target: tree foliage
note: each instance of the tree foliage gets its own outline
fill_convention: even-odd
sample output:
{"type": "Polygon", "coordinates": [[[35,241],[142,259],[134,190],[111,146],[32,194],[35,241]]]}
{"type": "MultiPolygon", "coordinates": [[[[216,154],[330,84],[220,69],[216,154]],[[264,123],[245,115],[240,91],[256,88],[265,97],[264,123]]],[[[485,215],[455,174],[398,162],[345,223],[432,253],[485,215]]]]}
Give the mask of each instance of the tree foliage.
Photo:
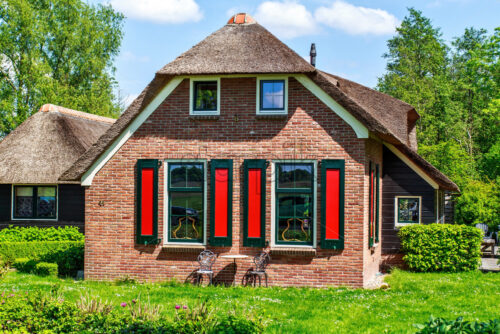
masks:
{"type": "Polygon", "coordinates": [[[0,0],[0,137],[8,133],[46,103],[60,104],[66,107],[111,117],[118,115],[120,108],[113,91],[115,87],[113,60],[118,53],[123,35],[122,31],[123,15],[114,11],[109,5],[89,5],[81,0],[0,0]]]}
{"type": "MultiPolygon", "coordinates": [[[[440,29],[433,26],[430,20],[417,10],[410,8],[407,16],[402,22],[395,36],[388,41],[388,52],[382,56],[387,59],[387,72],[379,79],[377,89],[412,104],[421,116],[417,126],[417,136],[419,144],[419,153],[451,178],[461,189],[464,195],[458,202],[458,221],[471,224],[484,221],[485,214],[481,202],[484,196],[477,193],[487,190],[491,196],[498,193],[496,184],[499,180],[500,136],[500,26],[490,36],[485,29],[466,28],[462,36],[455,38],[448,46],[442,38],[440,29]]],[[[499,196],[488,197],[492,208],[499,208],[499,196]]]]}

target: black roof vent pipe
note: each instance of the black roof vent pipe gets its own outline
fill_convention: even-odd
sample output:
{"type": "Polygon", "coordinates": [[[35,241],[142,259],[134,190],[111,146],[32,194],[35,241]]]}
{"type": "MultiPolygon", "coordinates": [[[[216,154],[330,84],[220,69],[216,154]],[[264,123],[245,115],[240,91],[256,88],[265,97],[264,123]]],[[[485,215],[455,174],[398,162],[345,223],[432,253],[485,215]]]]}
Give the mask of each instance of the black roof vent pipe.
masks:
{"type": "Polygon", "coordinates": [[[310,64],[315,67],[316,65],[316,54],[317,56],[316,50],[315,43],[313,43],[311,44],[310,55],[310,64]]]}

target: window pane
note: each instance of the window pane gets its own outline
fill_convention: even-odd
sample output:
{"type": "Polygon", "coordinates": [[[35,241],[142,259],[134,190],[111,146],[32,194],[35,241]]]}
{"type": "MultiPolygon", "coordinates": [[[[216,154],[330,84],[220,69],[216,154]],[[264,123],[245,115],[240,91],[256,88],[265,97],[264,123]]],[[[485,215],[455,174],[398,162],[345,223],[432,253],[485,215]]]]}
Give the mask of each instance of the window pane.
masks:
{"type": "Polygon", "coordinates": [[[203,197],[201,192],[170,192],[170,239],[191,240],[201,240],[203,236],[203,197]]]}
{"type": "Polygon", "coordinates": [[[56,187],[38,187],[37,192],[37,218],[56,218],[56,187]]]}
{"type": "Polygon", "coordinates": [[[289,242],[305,242],[312,243],[312,227],[311,220],[306,218],[280,218],[278,225],[278,241],[289,242]]]}
{"type": "Polygon", "coordinates": [[[14,216],[18,218],[28,218],[33,217],[33,187],[15,187],[15,209],[14,216]]]}
{"type": "Polygon", "coordinates": [[[217,81],[210,81],[208,82],[195,82],[194,85],[195,94],[194,107],[195,110],[200,110],[204,111],[209,110],[217,110],[217,81]]]}
{"type": "Polygon", "coordinates": [[[203,164],[199,163],[185,164],[173,163],[169,163],[170,175],[170,186],[173,187],[183,188],[186,187],[194,187],[201,188],[203,185],[203,164]]]}
{"type": "Polygon", "coordinates": [[[284,109],[284,89],[285,85],[283,80],[278,81],[261,81],[261,92],[262,96],[261,107],[263,109],[284,109]]]}
{"type": "Polygon", "coordinates": [[[312,218],[312,194],[294,194],[278,193],[278,213],[279,217],[288,218],[298,217],[299,218],[312,218]]]}
{"type": "Polygon", "coordinates": [[[420,210],[419,205],[419,198],[398,198],[398,223],[419,223],[419,214],[420,210]]]}
{"type": "Polygon", "coordinates": [[[312,188],[313,172],[313,164],[278,164],[278,188],[312,188]]]}

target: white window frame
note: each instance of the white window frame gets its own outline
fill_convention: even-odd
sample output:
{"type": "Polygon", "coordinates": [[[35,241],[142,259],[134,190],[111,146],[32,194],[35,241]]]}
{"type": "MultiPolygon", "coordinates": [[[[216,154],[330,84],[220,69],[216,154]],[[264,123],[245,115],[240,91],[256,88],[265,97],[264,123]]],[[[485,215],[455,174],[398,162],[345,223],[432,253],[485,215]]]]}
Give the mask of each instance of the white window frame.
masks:
{"type": "Polygon", "coordinates": [[[394,207],[394,212],[395,226],[397,227],[410,225],[421,224],[422,215],[421,217],[422,209],[422,196],[409,196],[404,195],[406,196],[395,196],[394,207]],[[398,202],[400,198],[409,198],[413,199],[418,198],[419,202],[419,212],[418,223],[399,223],[398,220],[398,202]]]}
{"type": "Polygon", "coordinates": [[[57,222],[58,220],[59,204],[59,191],[58,184],[12,184],[11,187],[11,220],[14,221],[52,221],[57,222]],[[52,187],[56,186],[56,217],[54,218],[16,218],[14,217],[15,195],[15,187],[18,187],[16,186],[37,187],[45,187],[43,186],[52,187]]]}
{"type": "Polygon", "coordinates": [[[163,242],[164,245],[170,245],[183,246],[187,248],[194,245],[199,246],[205,246],[207,243],[207,160],[203,159],[166,159],[163,161],[164,171],[164,192],[163,225],[164,225],[163,242]],[[203,223],[203,242],[176,242],[168,241],[169,231],[169,194],[168,190],[169,174],[169,163],[178,163],[180,162],[189,163],[203,163],[204,168],[203,195],[203,208],[204,212],[203,223]]]}
{"type": "Polygon", "coordinates": [[[317,160],[289,159],[284,160],[272,160],[271,163],[271,234],[271,248],[294,248],[317,249],[317,232],[317,184],[318,178],[317,174],[318,164],[317,160]],[[313,245],[308,245],[276,244],[276,210],[277,210],[275,201],[276,197],[276,163],[312,163],[314,171],[313,178],[313,207],[314,207],[312,220],[314,237],[313,237],[313,245]]]}
{"type": "Polygon", "coordinates": [[[221,90],[220,77],[201,76],[197,77],[190,77],[189,101],[189,110],[190,116],[216,116],[220,115],[221,95],[221,90]],[[217,110],[205,110],[207,111],[199,110],[194,110],[194,82],[207,82],[210,81],[217,81],[217,110]]]}
{"type": "Polygon", "coordinates": [[[256,82],[257,80],[256,93],[256,115],[288,115],[288,77],[280,76],[276,76],[258,76],[256,82]],[[269,80],[284,80],[284,110],[260,110],[260,99],[261,93],[260,89],[261,85],[261,81],[265,81],[269,80]]]}

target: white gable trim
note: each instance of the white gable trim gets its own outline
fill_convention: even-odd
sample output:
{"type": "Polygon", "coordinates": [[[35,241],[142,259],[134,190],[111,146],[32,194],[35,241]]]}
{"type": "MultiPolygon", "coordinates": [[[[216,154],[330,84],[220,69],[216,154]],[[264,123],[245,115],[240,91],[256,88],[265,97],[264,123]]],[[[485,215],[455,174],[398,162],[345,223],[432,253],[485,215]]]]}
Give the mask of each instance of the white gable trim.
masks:
{"type": "Polygon", "coordinates": [[[423,179],[431,186],[435,189],[439,189],[439,185],[433,180],[419,167],[414,163],[405,155],[395,147],[392,145],[388,143],[384,142],[384,145],[401,160],[408,166],[423,179]]]}
{"type": "MultiPolygon", "coordinates": [[[[179,76],[172,79],[135,119],[114,141],[99,157],[83,175],[81,181],[81,186],[90,186],[96,174],[113,156],[127,141],[134,133],[158,107],[173,91],[185,78],[191,78],[188,76],[179,76]]],[[[293,77],[325,104],[342,119],[353,128],[358,138],[369,138],[369,131],[365,126],[310,79],[306,75],[300,74],[296,75],[294,74],[287,77],[293,77]]],[[[270,76],[250,74],[233,74],[231,75],[220,75],[216,78],[257,77],[256,78],[270,77],[270,76]]],[[[285,77],[288,75],[284,74],[279,77],[285,77]]]]}
{"type": "Polygon", "coordinates": [[[333,111],[348,124],[352,127],[356,134],[358,138],[369,138],[369,132],[367,128],[351,114],[343,107],[317,85],[311,79],[304,75],[296,75],[295,78],[306,88],[310,91],[333,111]]]}
{"type": "Polygon", "coordinates": [[[97,173],[128,140],[134,133],[157,108],[174,90],[182,81],[183,77],[174,77],[160,92],[134,120],[115,140],[111,146],[107,148],[84,174],[81,179],[81,186],[91,186],[94,177],[97,173]]]}

